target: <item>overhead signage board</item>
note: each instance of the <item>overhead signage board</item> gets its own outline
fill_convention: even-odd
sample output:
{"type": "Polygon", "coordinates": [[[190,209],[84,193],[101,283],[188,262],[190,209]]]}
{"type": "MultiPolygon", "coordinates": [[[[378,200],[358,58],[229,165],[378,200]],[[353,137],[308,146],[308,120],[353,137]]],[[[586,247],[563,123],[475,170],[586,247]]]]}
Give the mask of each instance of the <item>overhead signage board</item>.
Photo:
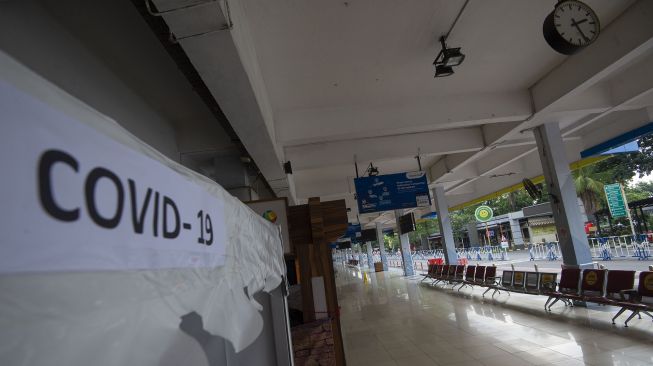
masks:
{"type": "Polygon", "coordinates": [[[429,213],[421,215],[420,218],[421,219],[437,219],[437,212],[429,212],[429,213]]]}
{"type": "Polygon", "coordinates": [[[615,218],[627,217],[628,215],[622,188],[619,183],[604,185],[604,189],[607,201],[611,216],[615,218]]]}
{"type": "Polygon", "coordinates": [[[387,235],[391,237],[394,236],[395,232],[394,234],[394,229],[390,228],[386,228],[388,229],[383,229],[383,235],[387,235]]]}
{"type": "Polygon", "coordinates": [[[415,213],[411,212],[409,214],[403,215],[399,218],[400,233],[405,234],[410,232],[415,231],[416,227],[415,221],[414,214],[415,213]]]}
{"type": "Polygon", "coordinates": [[[360,239],[363,242],[377,241],[377,236],[376,229],[363,229],[365,230],[361,230],[361,234],[360,239]]]}
{"type": "Polygon", "coordinates": [[[351,249],[351,246],[352,242],[350,241],[345,241],[343,242],[336,242],[336,249],[351,249]]]}
{"type": "Polygon", "coordinates": [[[368,213],[417,207],[427,207],[431,205],[428,184],[425,172],[421,171],[413,172],[384,175],[364,177],[354,179],[358,203],[359,213],[368,213]]]}
{"type": "Polygon", "coordinates": [[[347,229],[345,233],[341,238],[343,239],[347,239],[354,243],[355,243],[359,242],[361,235],[361,225],[359,224],[353,224],[349,223],[347,229]]]}
{"type": "Polygon", "coordinates": [[[475,217],[477,221],[482,222],[486,222],[492,219],[493,217],[493,211],[491,207],[483,205],[476,208],[475,213],[475,217]]]}

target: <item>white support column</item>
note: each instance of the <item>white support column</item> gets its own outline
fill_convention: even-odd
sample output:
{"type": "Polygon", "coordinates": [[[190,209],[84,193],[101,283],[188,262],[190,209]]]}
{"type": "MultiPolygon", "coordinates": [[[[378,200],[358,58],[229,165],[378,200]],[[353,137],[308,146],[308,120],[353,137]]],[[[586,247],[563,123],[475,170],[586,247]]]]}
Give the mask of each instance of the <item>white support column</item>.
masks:
{"type": "Polygon", "coordinates": [[[414,273],[413,263],[409,240],[408,233],[402,234],[398,231],[400,231],[399,217],[403,215],[403,210],[395,210],[396,224],[400,243],[403,262],[404,276],[412,276],[416,273],[414,273]]]}
{"type": "Polygon", "coordinates": [[[388,267],[387,262],[387,257],[385,251],[384,238],[383,231],[383,227],[382,223],[376,221],[377,244],[378,242],[380,254],[382,265],[383,263],[383,271],[387,271],[388,267]]]}
{"type": "Polygon", "coordinates": [[[514,246],[519,245],[521,245],[520,246],[525,244],[523,238],[520,225],[518,219],[512,219],[512,217],[510,217],[510,228],[512,233],[513,243],[514,246]]]}
{"type": "Polygon", "coordinates": [[[578,204],[574,182],[570,171],[563,141],[558,123],[547,123],[536,128],[534,132],[545,179],[550,195],[550,200],[564,264],[572,266],[589,266],[593,263],[581,216],[580,208],[578,204]]]}
{"type": "Polygon", "coordinates": [[[362,248],[363,244],[361,243],[360,243],[356,246],[358,246],[358,264],[361,269],[363,266],[363,253],[362,248]]]}
{"type": "Polygon", "coordinates": [[[452,228],[445,193],[444,186],[440,185],[436,185],[433,191],[441,234],[442,234],[444,255],[445,264],[456,264],[458,259],[456,251],[452,228]]]}
{"type": "Polygon", "coordinates": [[[480,242],[476,221],[472,221],[474,222],[469,222],[467,225],[468,234],[470,243],[470,247],[478,247],[480,246],[480,242]]]}
{"type": "Polygon", "coordinates": [[[366,242],[367,252],[368,259],[367,257],[368,268],[372,271],[374,267],[373,255],[372,244],[372,243],[373,242],[370,241],[366,242]]]}

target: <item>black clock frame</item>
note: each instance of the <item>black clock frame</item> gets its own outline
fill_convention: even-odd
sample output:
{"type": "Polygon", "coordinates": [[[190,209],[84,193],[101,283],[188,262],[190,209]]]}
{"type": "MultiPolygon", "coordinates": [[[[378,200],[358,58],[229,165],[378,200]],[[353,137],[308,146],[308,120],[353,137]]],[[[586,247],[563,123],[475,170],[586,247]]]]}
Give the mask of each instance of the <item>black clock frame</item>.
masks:
{"type": "Polygon", "coordinates": [[[543,25],[543,34],[545,39],[551,48],[560,53],[566,55],[572,55],[583,49],[589,45],[581,46],[574,45],[570,43],[559,34],[555,27],[554,20],[554,15],[557,7],[566,1],[563,0],[558,2],[551,13],[545,18],[543,25]]]}

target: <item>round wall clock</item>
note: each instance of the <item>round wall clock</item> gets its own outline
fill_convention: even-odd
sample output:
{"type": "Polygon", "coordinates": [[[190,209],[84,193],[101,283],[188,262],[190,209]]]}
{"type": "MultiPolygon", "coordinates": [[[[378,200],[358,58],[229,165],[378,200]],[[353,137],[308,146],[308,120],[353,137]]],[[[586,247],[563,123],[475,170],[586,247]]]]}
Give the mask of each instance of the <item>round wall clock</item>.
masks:
{"type": "Polygon", "coordinates": [[[587,5],[581,1],[571,0],[564,0],[557,3],[554,10],[547,16],[543,24],[543,30],[544,38],[551,47],[558,52],[566,55],[570,55],[575,53],[592,43],[597,39],[600,31],[600,24],[599,19],[595,12],[587,5]]]}

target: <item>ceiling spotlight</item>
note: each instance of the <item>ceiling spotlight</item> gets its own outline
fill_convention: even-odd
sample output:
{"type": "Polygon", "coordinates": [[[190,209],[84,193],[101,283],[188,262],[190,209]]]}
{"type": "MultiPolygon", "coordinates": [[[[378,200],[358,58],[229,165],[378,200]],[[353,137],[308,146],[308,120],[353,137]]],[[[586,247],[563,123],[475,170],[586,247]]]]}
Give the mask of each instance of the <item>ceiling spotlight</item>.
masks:
{"type": "Polygon", "coordinates": [[[285,174],[291,174],[293,173],[291,163],[290,161],[286,161],[283,165],[283,167],[285,174]]]}
{"type": "Polygon", "coordinates": [[[460,52],[461,47],[455,48],[447,48],[445,41],[445,37],[443,35],[440,39],[442,49],[437,56],[433,63],[436,69],[435,77],[441,77],[448,76],[454,73],[452,68],[461,64],[465,60],[465,55],[460,52]]]}
{"type": "Polygon", "coordinates": [[[460,52],[460,48],[453,48],[449,49],[443,49],[443,56],[442,65],[451,67],[460,65],[464,61],[465,55],[460,52]]]}
{"type": "Polygon", "coordinates": [[[453,68],[449,66],[441,65],[436,65],[435,72],[435,76],[433,77],[445,77],[454,74],[453,68]]]}
{"type": "Polygon", "coordinates": [[[379,171],[377,167],[373,166],[373,165],[371,162],[367,170],[368,176],[377,176],[379,175],[379,171]]]}

